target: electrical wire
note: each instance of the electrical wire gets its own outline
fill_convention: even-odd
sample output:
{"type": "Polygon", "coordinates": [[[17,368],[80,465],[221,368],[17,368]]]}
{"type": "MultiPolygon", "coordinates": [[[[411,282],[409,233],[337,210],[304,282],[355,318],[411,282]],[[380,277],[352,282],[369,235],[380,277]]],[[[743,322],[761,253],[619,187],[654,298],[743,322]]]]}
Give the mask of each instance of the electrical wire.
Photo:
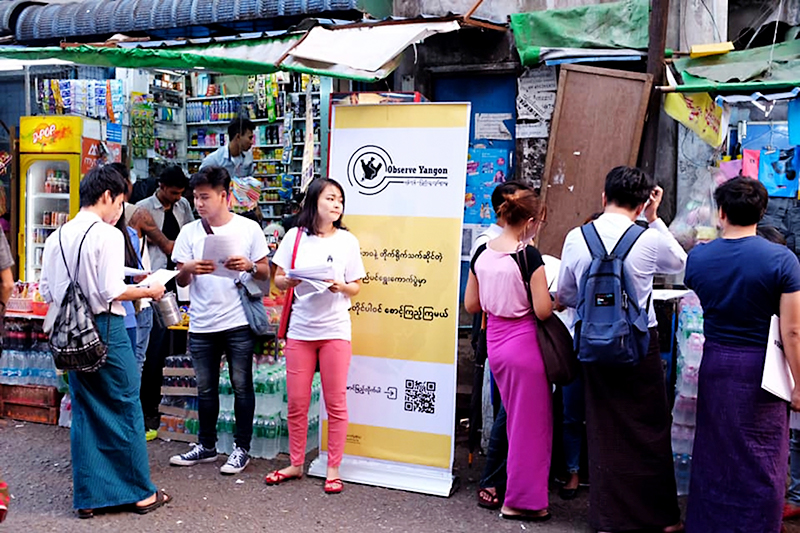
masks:
{"type": "Polygon", "coordinates": [[[772,44],[770,50],[770,55],[767,72],[768,76],[771,75],[773,64],[774,49],[777,40],[778,22],[782,13],[783,7],[783,0],[780,0],[779,4],[778,13],[776,18],[774,35],[772,44]]]}

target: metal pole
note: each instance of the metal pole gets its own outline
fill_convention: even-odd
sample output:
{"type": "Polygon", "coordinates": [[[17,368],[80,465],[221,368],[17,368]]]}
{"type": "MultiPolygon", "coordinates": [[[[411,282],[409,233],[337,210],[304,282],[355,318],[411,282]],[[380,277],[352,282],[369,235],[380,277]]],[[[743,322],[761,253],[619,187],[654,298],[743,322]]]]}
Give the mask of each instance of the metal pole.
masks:
{"type": "Polygon", "coordinates": [[[28,65],[24,65],[24,81],[25,103],[25,116],[32,116],[31,105],[31,90],[30,69],[28,65]]]}

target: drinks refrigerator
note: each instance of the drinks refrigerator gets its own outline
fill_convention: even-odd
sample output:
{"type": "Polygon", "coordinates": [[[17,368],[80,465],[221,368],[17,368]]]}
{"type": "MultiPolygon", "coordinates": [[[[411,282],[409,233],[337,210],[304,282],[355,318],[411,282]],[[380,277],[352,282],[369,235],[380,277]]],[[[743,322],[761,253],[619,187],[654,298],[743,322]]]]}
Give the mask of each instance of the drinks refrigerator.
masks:
{"type": "Polygon", "coordinates": [[[20,230],[18,242],[20,262],[19,269],[20,277],[27,281],[38,281],[40,274],[44,243],[47,237],[76,214],[79,208],[79,187],[83,136],[86,130],[83,117],[42,116],[38,117],[21,117],[20,122],[20,230]]]}

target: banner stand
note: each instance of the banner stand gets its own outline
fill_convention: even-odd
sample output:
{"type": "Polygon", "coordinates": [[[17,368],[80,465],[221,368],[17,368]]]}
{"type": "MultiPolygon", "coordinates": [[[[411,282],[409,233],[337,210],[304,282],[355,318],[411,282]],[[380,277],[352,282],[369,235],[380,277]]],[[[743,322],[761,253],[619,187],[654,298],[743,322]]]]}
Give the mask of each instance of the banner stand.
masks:
{"type": "MultiPolygon", "coordinates": [[[[471,108],[466,103],[408,103],[375,105],[337,105],[332,108],[330,175],[343,186],[346,205],[344,223],[358,239],[365,270],[361,291],[352,301],[352,353],[347,382],[348,425],[340,476],[345,481],[448,497],[452,491],[456,412],[459,282],[471,108]]],[[[328,457],[327,414],[323,407],[320,413],[320,457],[312,463],[309,475],[325,477],[328,457]]]]}
{"type": "MultiPolygon", "coordinates": [[[[345,456],[340,467],[340,476],[343,481],[376,486],[393,489],[445,497],[449,497],[452,493],[454,477],[449,471],[416,466],[412,465],[372,459],[368,460],[345,456]]],[[[312,462],[308,471],[308,475],[325,479],[327,472],[327,452],[321,452],[319,457],[312,462]]]]}

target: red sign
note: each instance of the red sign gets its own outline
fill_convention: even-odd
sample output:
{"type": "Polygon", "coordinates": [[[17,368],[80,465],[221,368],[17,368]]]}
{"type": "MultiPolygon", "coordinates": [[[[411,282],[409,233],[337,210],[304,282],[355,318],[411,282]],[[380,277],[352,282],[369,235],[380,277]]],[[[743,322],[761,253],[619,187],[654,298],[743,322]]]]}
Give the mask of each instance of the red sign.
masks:
{"type": "Polygon", "coordinates": [[[101,141],[93,139],[83,138],[82,141],[81,167],[81,175],[84,175],[102,160],[104,163],[117,162],[121,162],[122,145],[118,143],[105,142],[105,151],[101,146],[101,141]]]}

